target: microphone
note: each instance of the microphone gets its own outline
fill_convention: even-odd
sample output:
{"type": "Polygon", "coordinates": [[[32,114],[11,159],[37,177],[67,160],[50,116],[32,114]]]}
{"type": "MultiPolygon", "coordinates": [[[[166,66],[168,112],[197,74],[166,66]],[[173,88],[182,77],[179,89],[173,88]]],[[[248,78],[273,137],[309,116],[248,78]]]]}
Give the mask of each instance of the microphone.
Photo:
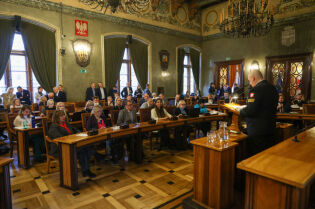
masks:
{"type": "Polygon", "coordinates": [[[297,138],[298,134],[302,133],[302,132],[315,126],[315,122],[312,123],[304,128],[301,129],[296,131],[296,132],[293,139],[291,140],[294,142],[299,142],[301,141],[297,138]]]}

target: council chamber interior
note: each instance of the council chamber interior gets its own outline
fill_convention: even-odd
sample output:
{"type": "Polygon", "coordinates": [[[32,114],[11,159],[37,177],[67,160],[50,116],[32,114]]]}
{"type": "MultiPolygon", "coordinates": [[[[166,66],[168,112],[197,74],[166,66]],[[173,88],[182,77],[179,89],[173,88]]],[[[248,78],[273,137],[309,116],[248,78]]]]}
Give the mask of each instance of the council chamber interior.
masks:
{"type": "Polygon", "coordinates": [[[128,209],[149,208],[164,209],[169,208],[200,209],[204,208],[225,209],[311,209],[315,207],[315,82],[314,50],[315,46],[315,2],[302,0],[61,0],[1,0],[0,8],[0,209],[23,208],[32,209],[43,208],[64,209],[85,208],[128,209]]]}

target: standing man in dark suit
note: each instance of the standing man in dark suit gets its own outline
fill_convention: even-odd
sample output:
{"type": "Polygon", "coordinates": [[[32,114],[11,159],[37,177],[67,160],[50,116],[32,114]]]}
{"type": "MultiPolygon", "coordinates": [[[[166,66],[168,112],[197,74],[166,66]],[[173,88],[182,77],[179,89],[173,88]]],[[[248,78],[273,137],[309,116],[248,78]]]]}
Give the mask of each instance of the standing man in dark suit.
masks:
{"type": "Polygon", "coordinates": [[[92,82],[90,87],[87,88],[86,93],[86,101],[90,100],[93,101],[93,97],[97,96],[97,92],[95,86],[96,88],[96,86],[95,82],[92,82]]]}
{"type": "Polygon", "coordinates": [[[278,99],[278,94],[276,88],[271,84],[264,80],[262,74],[259,70],[253,70],[249,72],[248,79],[252,89],[250,89],[246,107],[240,110],[240,115],[246,118],[248,137],[246,141],[247,152],[248,156],[254,155],[274,145],[275,130],[276,128],[276,118],[278,99]]]}
{"type": "Polygon", "coordinates": [[[59,93],[58,95],[59,90],[57,86],[55,86],[54,88],[53,86],[54,98],[54,102],[56,103],[60,102],[59,93]]]}
{"type": "Polygon", "coordinates": [[[100,100],[105,100],[106,102],[107,96],[106,88],[104,88],[102,82],[98,82],[97,95],[98,96],[100,100]]]}
{"type": "Polygon", "coordinates": [[[17,91],[16,96],[19,100],[20,99],[21,104],[25,105],[24,104],[30,105],[31,104],[30,93],[28,90],[24,89],[23,90],[21,86],[18,86],[17,89],[18,93],[17,91]]]}
{"type": "Polygon", "coordinates": [[[115,93],[117,93],[117,88],[118,87],[114,86],[109,90],[108,96],[112,96],[110,97],[115,98],[115,93]]]}
{"type": "Polygon", "coordinates": [[[121,95],[123,98],[127,98],[127,96],[131,95],[132,97],[133,92],[132,87],[131,87],[129,82],[127,82],[126,87],[124,87],[121,93],[121,95]]]}
{"type": "Polygon", "coordinates": [[[58,93],[59,101],[62,102],[66,102],[67,100],[66,93],[64,91],[63,85],[60,84],[58,87],[58,93]]]}
{"type": "Polygon", "coordinates": [[[152,95],[150,91],[150,85],[148,84],[146,84],[146,87],[143,92],[144,94],[147,93],[151,99],[152,95]]]}

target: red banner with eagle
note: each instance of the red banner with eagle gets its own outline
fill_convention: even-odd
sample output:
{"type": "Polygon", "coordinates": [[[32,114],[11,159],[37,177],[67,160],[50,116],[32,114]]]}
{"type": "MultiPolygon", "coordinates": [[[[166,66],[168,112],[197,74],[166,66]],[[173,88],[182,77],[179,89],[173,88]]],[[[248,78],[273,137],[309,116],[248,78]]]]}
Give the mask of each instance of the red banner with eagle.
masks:
{"type": "Polygon", "coordinates": [[[75,20],[75,35],[79,36],[83,36],[88,37],[88,23],[87,21],[79,20],[75,20]]]}

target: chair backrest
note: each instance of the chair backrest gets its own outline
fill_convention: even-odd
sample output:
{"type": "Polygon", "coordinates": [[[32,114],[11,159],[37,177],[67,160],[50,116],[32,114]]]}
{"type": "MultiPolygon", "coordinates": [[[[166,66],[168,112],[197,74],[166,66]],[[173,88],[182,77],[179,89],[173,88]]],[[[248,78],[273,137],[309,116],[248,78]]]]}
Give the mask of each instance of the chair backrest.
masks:
{"type": "Polygon", "coordinates": [[[166,109],[167,110],[169,114],[173,115],[174,114],[174,110],[177,108],[174,106],[167,106],[166,109]]]}
{"type": "Polygon", "coordinates": [[[15,114],[16,113],[20,113],[18,112],[22,109],[20,108],[11,108],[11,113],[15,114]]]}
{"type": "Polygon", "coordinates": [[[100,100],[100,104],[103,108],[107,105],[106,104],[105,100],[100,100]]]}
{"type": "Polygon", "coordinates": [[[82,127],[83,131],[88,131],[86,129],[86,125],[88,120],[91,115],[91,113],[82,113],[81,115],[82,127]]]}
{"type": "Polygon", "coordinates": [[[78,112],[82,111],[83,108],[84,110],[86,103],[85,101],[78,101],[74,103],[75,111],[78,112]]]}
{"type": "Polygon", "coordinates": [[[303,108],[302,113],[305,114],[315,114],[315,104],[303,104],[303,108]]]}
{"type": "Polygon", "coordinates": [[[39,104],[37,103],[32,103],[32,111],[39,111],[39,104]]]}
{"type": "Polygon", "coordinates": [[[53,113],[54,115],[55,110],[46,110],[46,116],[49,121],[53,120],[52,119],[53,113]]]}
{"type": "Polygon", "coordinates": [[[140,113],[140,122],[145,122],[151,120],[151,112],[152,108],[146,108],[142,109],[139,109],[140,113]]]}
{"type": "Polygon", "coordinates": [[[119,110],[110,110],[110,115],[112,126],[116,125],[117,123],[118,118],[119,110]]]}
{"type": "Polygon", "coordinates": [[[46,155],[46,156],[54,159],[56,158],[51,155],[49,155],[49,145],[50,143],[54,143],[52,139],[50,139],[50,137],[46,135],[47,136],[44,136],[45,141],[46,155]]]}
{"type": "Polygon", "coordinates": [[[0,112],[0,122],[6,122],[6,115],[9,113],[4,112],[0,112]]]}
{"type": "Polygon", "coordinates": [[[74,103],[65,103],[65,107],[68,113],[74,113],[75,111],[75,107],[74,103]]]}
{"type": "Polygon", "coordinates": [[[48,127],[47,118],[43,118],[42,121],[42,125],[44,138],[46,136],[48,136],[48,127]]]}
{"type": "Polygon", "coordinates": [[[14,125],[13,123],[18,114],[16,113],[10,113],[6,115],[7,127],[7,129],[11,132],[15,133],[14,129],[14,125]]]}

